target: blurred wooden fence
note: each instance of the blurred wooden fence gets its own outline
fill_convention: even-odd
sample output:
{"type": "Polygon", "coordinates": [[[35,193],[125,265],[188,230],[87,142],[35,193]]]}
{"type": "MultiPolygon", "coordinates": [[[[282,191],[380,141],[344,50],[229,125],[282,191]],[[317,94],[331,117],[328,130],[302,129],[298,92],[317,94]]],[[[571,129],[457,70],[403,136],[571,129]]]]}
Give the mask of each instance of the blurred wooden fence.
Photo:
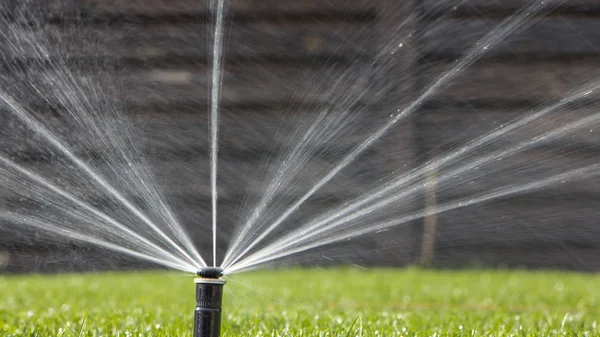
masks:
{"type": "MultiPolygon", "coordinates": [[[[416,148],[431,154],[441,151],[438,144],[459,146],[495,124],[499,126],[546,104],[555,102],[574,90],[599,77],[600,2],[592,0],[564,1],[527,28],[512,35],[474,64],[424,106],[415,122],[416,148]]],[[[554,186],[543,191],[440,215],[436,219],[435,262],[453,265],[471,261],[496,264],[544,267],[558,267],[597,270],[600,266],[596,258],[600,252],[600,214],[598,210],[600,199],[599,178],[554,186]]],[[[424,0],[418,8],[426,19],[419,21],[419,30],[424,32],[417,43],[422,57],[418,59],[415,74],[420,87],[426,86],[434,76],[453,65],[455,59],[503,21],[532,2],[522,0],[500,1],[469,1],[424,0]]],[[[472,193],[503,184],[507,186],[523,181],[526,177],[507,168],[532,166],[522,174],[534,176],[552,172],[558,168],[581,167],[598,162],[600,136],[591,127],[533,148],[494,165],[506,168],[494,182],[482,180],[475,186],[463,186],[438,193],[437,202],[472,193]]],[[[583,104],[569,108],[548,120],[525,127],[522,133],[527,134],[558,127],[585,115],[597,107],[597,101],[590,99],[583,104]]],[[[500,141],[492,147],[509,147],[520,140],[514,137],[500,141]]]]}
{"type": "MultiPolygon", "coordinates": [[[[229,0],[230,14],[224,80],[220,170],[221,198],[219,202],[222,226],[231,229],[240,201],[249,194],[257,194],[264,185],[245,186],[264,150],[279,153],[285,146],[286,137],[297,125],[299,119],[289,118],[290,106],[301,112],[330,104],[331,94],[327,87],[350,69],[368,69],[368,65],[385,62],[385,72],[374,70],[372,78],[353,77],[348,82],[367,80],[366,85],[347,85],[345,95],[362,97],[352,104],[375,115],[391,103],[380,98],[417,94],[477,40],[528,2],[521,0],[499,1],[469,0],[427,0],[401,1],[379,0],[229,0]],[[373,85],[373,81],[386,84],[383,89],[373,85]],[[390,29],[402,22],[402,31],[390,29]],[[364,90],[374,90],[373,94],[361,95],[364,90]]],[[[146,150],[179,217],[202,247],[209,243],[206,233],[198,232],[193,224],[209,218],[208,143],[206,135],[210,17],[207,1],[193,0],[54,0],[32,3],[43,24],[39,33],[51,39],[85,77],[88,66],[100,63],[106,74],[93,74],[106,81],[123,84],[114,99],[122,102],[145,137],[146,150]]],[[[600,61],[600,2],[589,0],[572,0],[559,7],[525,31],[515,34],[459,76],[451,85],[425,103],[409,122],[398,126],[384,142],[391,156],[374,150],[361,159],[372,164],[349,169],[344,185],[334,187],[299,211],[298,218],[315,214],[360,193],[374,181],[355,177],[380,177],[404,167],[423,163],[445,150],[437,144],[459,144],[476,136],[473,125],[518,115],[562,95],[574,85],[595,78],[600,61]]],[[[478,261],[482,263],[587,269],[599,269],[600,239],[600,183],[596,181],[571,184],[539,193],[440,215],[386,233],[363,239],[363,251],[339,259],[368,264],[404,265],[424,258],[432,263],[462,265],[478,261]]],[[[73,247],[46,246],[42,255],[38,241],[9,231],[0,233],[0,249],[11,249],[12,270],[39,268],[88,268],[88,260],[74,258],[73,247]],[[42,258],[56,253],[70,261],[67,266],[42,258]]],[[[514,158],[521,161],[547,157],[540,169],[598,162],[598,133],[578,135],[514,158]],[[548,156],[565,151],[575,152],[569,156],[548,156]]],[[[38,74],[27,70],[28,58],[2,49],[2,61],[22,64],[20,74],[5,68],[0,83],[13,86],[24,81],[35,81],[38,74]]],[[[40,156],[36,150],[7,130],[1,134],[0,146],[13,149],[15,159],[34,161],[40,156]]],[[[440,203],[469,193],[469,186],[420,197],[424,203],[440,203]]],[[[365,135],[360,135],[334,147],[354,144],[365,135]]],[[[16,1],[2,8],[8,13],[21,3],[16,1]]],[[[97,266],[116,267],[110,260],[98,261],[97,266]]],[[[221,241],[224,247],[230,232],[223,231],[221,241]]],[[[48,122],[61,125],[55,116],[49,115],[48,122]]],[[[79,248],[92,255],[95,248],[79,248]]],[[[44,102],[28,102],[43,108],[44,102]]],[[[516,176],[507,176],[506,180],[518,181],[516,176]]]]}

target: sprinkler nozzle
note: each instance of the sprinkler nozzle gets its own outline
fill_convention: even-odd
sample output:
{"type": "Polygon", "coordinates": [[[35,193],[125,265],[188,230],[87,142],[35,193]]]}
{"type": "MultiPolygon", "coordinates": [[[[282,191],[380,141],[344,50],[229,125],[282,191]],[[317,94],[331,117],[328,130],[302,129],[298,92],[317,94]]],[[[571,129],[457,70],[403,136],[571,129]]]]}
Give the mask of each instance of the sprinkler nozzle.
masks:
{"type": "Polygon", "coordinates": [[[196,272],[199,277],[213,279],[217,279],[223,276],[223,269],[215,267],[205,267],[207,268],[203,268],[196,272]]]}
{"type": "Polygon", "coordinates": [[[220,333],[223,286],[227,282],[219,277],[223,275],[223,270],[219,268],[203,268],[196,273],[199,277],[194,280],[196,284],[196,306],[194,318],[194,337],[219,337],[220,333]]]}

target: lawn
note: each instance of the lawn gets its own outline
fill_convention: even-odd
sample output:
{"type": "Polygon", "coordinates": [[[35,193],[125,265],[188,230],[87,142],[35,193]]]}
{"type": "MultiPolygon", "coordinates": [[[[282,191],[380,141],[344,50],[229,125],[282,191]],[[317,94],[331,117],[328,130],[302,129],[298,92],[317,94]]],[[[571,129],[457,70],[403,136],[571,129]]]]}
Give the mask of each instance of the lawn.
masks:
{"type": "MultiPolygon", "coordinates": [[[[600,275],[552,272],[494,271],[441,271],[410,269],[388,269],[341,269],[321,270],[315,269],[266,271],[232,276],[226,287],[222,336],[518,336],[600,336],[600,275]]],[[[194,286],[192,277],[177,273],[159,272],[117,273],[58,275],[12,276],[0,277],[0,336],[191,336],[192,314],[194,306],[194,286]]]]}

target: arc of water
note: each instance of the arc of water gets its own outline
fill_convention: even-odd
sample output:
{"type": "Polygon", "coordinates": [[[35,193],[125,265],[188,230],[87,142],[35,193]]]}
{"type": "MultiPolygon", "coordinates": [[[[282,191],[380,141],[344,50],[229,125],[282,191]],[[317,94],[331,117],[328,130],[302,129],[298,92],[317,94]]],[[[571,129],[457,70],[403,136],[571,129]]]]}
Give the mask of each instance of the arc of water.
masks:
{"type": "Polygon", "coordinates": [[[36,173],[21,166],[11,160],[0,155],[0,162],[26,176],[37,183],[47,188],[58,195],[63,197],[76,205],[106,221],[115,228],[132,237],[142,242],[151,248],[156,249],[159,254],[174,261],[179,261],[179,259],[143,236],[133,231],[98,209],[78,199],[70,193],[61,188],[50,183],[44,178],[36,173]]]}
{"type": "MultiPolygon", "coordinates": [[[[93,104],[91,99],[86,95],[76,83],[73,73],[69,71],[66,63],[62,69],[58,64],[50,63],[55,72],[55,76],[59,78],[62,90],[55,92],[55,97],[67,108],[66,111],[70,113],[74,120],[80,123],[83,128],[90,128],[98,135],[104,133],[95,122],[83,124],[80,121],[76,113],[85,113],[86,109],[96,109],[93,104]],[[73,95],[65,94],[65,92],[71,92],[78,93],[78,95],[73,95]],[[77,111],[74,113],[69,106],[75,106],[77,111]]],[[[145,192],[150,194],[151,201],[156,202],[159,206],[166,214],[166,221],[169,221],[174,227],[175,233],[188,250],[202,265],[206,264],[194,246],[184,230],[179,224],[172,211],[158,191],[153,186],[149,186],[142,174],[148,174],[148,172],[140,173],[140,168],[130,165],[129,168],[136,179],[133,179],[132,183],[145,192]]],[[[123,159],[129,161],[129,155],[123,147],[129,145],[131,150],[137,150],[134,144],[125,144],[116,140],[115,137],[110,137],[107,144],[101,137],[96,141],[102,141],[106,148],[118,150],[123,159]]],[[[47,101],[52,101],[43,92],[33,85],[37,93],[47,101]]],[[[55,78],[44,72],[46,79],[51,83],[55,78]]],[[[144,156],[139,156],[142,160],[144,156]]]]}
{"type": "MultiPolygon", "coordinates": [[[[92,106],[90,99],[81,90],[81,88],[72,83],[76,83],[73,74],[69,71],[67,65],[62,69],[52,62],[50,67],[55,70],[55,75],[60,79],[63,90],[56,92],[56,98],[66,107],[72,106],[81,107],[79,112],[84,114],[86,107],[92,106]],[[66,95],[63,91],[72,92],[78,93],[80,95],[66,95]],[[83,100],[83,104],[80,100],[83,100]]],[[[184,230],[180,227],[171,210],[165,203],[161,196],[157,193],[155,189],[150,187],[142,177],[140,177],[138,169],[134,169],[133,171],[137,179],[134,183],[152,195],[153,201],[158,202],[167,215],[169,221],[176,226],[176,233],[189,250],[200,263],[201,266],[206,264],[186,235],[184,230]]],[[[95,123],[79,124],[83,127],[90,128],[97,134],[102,134],[102,130],[95,123]]],[[[126,153],[122,148],[123,144],[117,142],[118,146],[113,143],[115,150],[116,148],[125,159],[129,159],[126,153]]],[[[52,101],[38,88],[32,83],[33,87],[39,95],[47,101],[52,101]]],[[[79,122],[76,114],[74,114],[70,107],[67,110],[75,120],[79,122]]],[[[51,82],[54,81],[54,77],[44,73],[46,79],[51,82]]],[[[108,143],[103,145],[111,148],[108,143]]],[[[39,44],[38,48],[43,48],[39,44]]]]}
{"type": "Polygon", "coordinates": [[[179,259],[172,261],[159,259],[153,256],[134,250],[86,235],[67,230],[47,222],[36,219],[28,216],[7,211],[0,211],[0,218],[13,223],[20,223],[42,230],[54,233],[62,236],[67,237],[83,242],[90,243],[117,252],[126,254],[138,258],[144,259],[168,267],[189,272],[195,272],[195,266],[183,263],[179,259]]]}
{"type": "Polygon", "coordinates": [[[600,164],[594,164],[582,168],[573,170],[523,185],[515,185],[486,194],[456,202],[448,203],[426,211],[417,212],[399,219],[392,220],[361,228],[334,238],[327,238],[264,258],[256,260],[251,263],[237,265],[226,270],[229,274],[247,270],[262,264],[284,257],[338,241],[347,239],[367,233],[382,230],[422,218],[428,216],[442,213],[470,206],[513,195],[541,189],[559,182],[563,182],[575,179],[585,179],[600,174],[600,164]]]}
{"type": "Polygon", "coordinates": [[[476,43],[475,47],[469,50],[463,58],[458,61],[456,65],[444,73],[414,101],[404,109],[398,109],[396,114],[382,127],[360,144],[356,148],[343,158],[341,162],[324,177],[318,181],[316,185],[300,198],[279,217],[259,236],[246,247],[237,257],[232,259],[228,265],[232,265],[259,243],[315,193],[332,179],[341,171],[351,163],[362,153],[385,134],[399,121],[415,112],[430,96],[457,76],[463,70],[472,64],[485,54],[495,45],[516,30],[524,27],[528,20],[531,20],[532,15],[537,13],[548,5],[542,1],[531,1],[529,5],[523,10],[507,19],[501,24],[476,43]]]}
{"type": "MultiPolygon", "coordinates": [[[[294,161],[301,155],[312,150],[308,147],[311,136],[333,138],[343,126],[341,124],[337,130],[321,130],[317,132],[317,128],[321,127],[322,118],[318,118],[312,123],[307,131],[300,141],[295,144],[289,154],[285,156],[282,162],[282,166],[278,171],[276,176],[272,179],[249,219],[241,227],[239,232],[235,234],[223,261],[223,265],[228,265],[232,263],[231,260],[237,257],[240,251],[244,249],[244,243],[251,241],[253,238],[247,238],[247,234],[261,216],[264,209],[268,206],[268,202],[283,182],[283,177],[291,173],[293,174],[295,168],[298,169],[297,165],[293,165],[294,161]]],[[[360,102],[368,95],[368,91],[361,88],[357,95],[352,95],[343,100],[341,109],[345,109],[349,112],[349,108],[360,102]]],[[[349,80],[345,74],[341,74],[329,87],[327,93],[332,96],[341,85],[347,84],[349,80]]],[[[409,18],[397,26],[395,30],[399,31],[415,18],[411,15],[409,18]]],[[[376,58],[365,67],[368,69],[378,66],[380,61],[376,58]]],[[[366,72],[358,80],[365,80],[371,74],[366,72]]],[[[321,113],[321,117],[330,111],[326,109],[321,113]]],[[[384,54],[390,53],[389,48],[385,48],[384,54]]],[[[340,117],[343,125],[347,120],[340,117]]],[[[344,41],[351,45],[353,41],[344,41]]],[[[398,48],[394,42],[394,49],[398,48]]],[[[345,112],[342,116],[348,116],[345,112]]]]}
{"type": "MultiPolygon", "coordinates": [[[[308,129],[298,142],[294,145],[292,150],[283,158],[281,166],[274,177],[271,180],[256,207],[249,218],[234,237],[223,261],[223,265],[231,264],[231,260],[236,257],[239,251],[243,249],[243,244],[252,240],[247,238],[248,233],[256,223],[268,205],[268,201],[274,196],[280,186],[283,184],[285,176],[294,174],[301,169],[295,162],[300,158],[313,150],[310,146],[310,141],[312,137],[321,139],[325,142],[328,139],[333,139],[348,121],[348,111],[340,114],[336,119],[342,122],[335,129],[329,128],[319,130],[325,122],[326,114],[330,112],[326,108],[311,124],[308,129]]],[[[359,102],[368,94],[365,90],[344,102],[344,106],[350,107],[359,102]]],[[[341,84],[345,82],[344,76],[340,76],[331,86],[330,93],[341,84]]],[[[374,66],[377,62],[373,62],[370,66],[374,66]]]]}
{"type": "MultiPolygon", "coordinates": [[[[317,219],[299,228],[253,254],[253,258],[268,255],[277,250],[277,247],[284,247],[290,243],[298,244],[300,240],[309,239],[322,234],[326,230],[353,219],[352,216],[342,218],[326,227],[316,228],[318,224],[325,224],[353,211],[370,202],[382,197],[387,193],[407,184],[413,183],[427,171],[429,166],[443,167],[452,163],[463,156],[500,137],[518,128],[537,120],[566,105],[587,97],[600,88],[600,81],[596,81],[586,86],[567,97],[554,104],[528,116],[505,126],[490,134],[484,136],[453,152],[448,155],[420,168],[414,170],[409,174],[401,177],[390,184],[385,184],[376,192],[369,194],[369,197],[360,199],[324,218],[317,219]]],[[[600,119],[600,113],[590,116],[566,125],[547,134],[528,141],[522,142],[514,146],[479,159],[466,166],[462,166],[440,177],[437,182],[443,181],[465,170],[469,170],[486,163],[525,149],[544,141],[559,137],[574,130],[596,122],[600,119]]],[[[360,211],[361,214],[373,211],[416,191],[418,187],[400,194],[396,194],[391,198],[387,199],[360,211]]]]}
{"type": "Polygon", "coordinates": [[[349,122],[348,113],[342,113],[334,117],[333,120],[327,120],[327,115],[328,111],[323,111],[311,124],[307,130],[290,152],[285,155],[280,168],[276,172],[274,176],[271,180],[257,205],[253,210],[250,217],[232,242],[229,250],[223,261],[223,265],[228,264],[231,256],[237,252],[237,247],[240,247],[243,243],[244,238],[248,235],[253,226],[258,220],[268,205],[268,201],[273,198],[284,182],[286,176],[297,174],[303,167],[296,163],[304,161],[314,149],[310,144],[310,140],[314,137],[326,141],[336,136],[338,132],[349,122]],[[335,128],[328,127],[322,128],[324,124],[328,126],[335,126],[335,128]]]}
{"type": "MultiPolygon", "coordinates": [[[[249,218],[234,236],[227,251],[222,265],[229,265],[234,258],[244,249],[244,243],[253,240],[246,237],[262,214],[263,210],[268,206],[268,202],[283,182],[283,178],[287,175],[294,174],[295,169],[299,169],[297,165],[293,165],[294,161],[301,155],[312,150],[308,146],[310,138],[316,130],[315,129],[321,126],[321,118],[317,118],[311,125],[301,140],[294,145],[292,150],[283,158],[281,167],[277,172],[276,176],[272,178],[256,207],[249,218]]],[[[360,102],[368,95],[368,91],[363,89],[356,95],[352,95],[344,100],[342,104],[342,109],[351,107],[360,102]]],[[[329,95],[333,95],[340,85],[349,83],[346,75],[342,74],[332,83],[327,92],[329,95]]],[[[314,134],[314,136],[333,138],[344,125],[340,125],[338,130],[322,130],[314,134]]],[[[415,19],[412,14],[410,17],[396,27],[395,31],[399,31],[415,19]]],[[[379,60],[376,58],[365,67],[368,69],[379,65],[379,60]]],[[[366,72],[358,80],[364,80],[371,74],[366,72]]],[[[390,53],[389,48],[385,48],[384,54],[390,53]]],[[[321,117],[330,111],[325,110],[321,113],[321,117]]],[[[343,124],[348,121],[341,117],[339,117],[343,124]]],[[[393,49],[397,49],[397,44],[394,43],[393,49]]],[[[345,40],[349,45],[353,41],[345,40]]],[[[342,115],[347,117],[347,112],[342,115]]]]}
{"type": "MultiPolygon", "coordinates": [[[[70,92],[77,94],[65,94],[64,91],[56,91],[56,95],[60,102],[66,107],[68,112],[74,117],[77,122],[80,122],[78,115],[73,113],[72,107],[76,107],[77,112],[88,114],[87,109],[96,109],[95,105],[91,102],[89,98],[76,83],[75,77],[67,65],[59,55],[57,59],[47,63],[47,64],[61,80],[61,86],[67,86],[70,92]]],[[[175,233],[181,241],[200,264],[205,266],[206,264],[194,246],[184,230],[178,222],[160,194],[155,189],[148,186],[145,180],[139,174],[139,170],[134,170],[134,174],[138,179],[132,183],[142,187],[146,192],[150,193],[154,201],[159,203],[163,211],[165,211],[169,221],[175,226],[175,233]]],[[[31,27],[25,25],[17,24],[10,29],[1,31],[0,35],[7,37],[5,42],[16,51],[22,52],[22,46],[13,42],[14,39],[19,40],[25,38],[28,44],[32,47],[28,52],[33,52],[37,59],[48,60],[50,54],[46,49],[43,44],[38,42],[36,37],[28,29],[31,27]]],[[[14,16],[21,16],[33,23],[36,23],[36,19],[29,16],[26,10],[26,5],[17,7],[14,16]]],[[[81,126],[92,128],[99,136],[102,132],[95,123],[89,123],[81,126]]],[[[122,143],[118,142],[116,148],[123,156],[123,158],[128,159],[128,157],[122,143]]],[[[38,88],[33,83],[32,86],[42,98],[48,101],[52,101],[38,88]]],[[[54,78],[42,71],[47,80],[53,82],[54,78]]],[[[169,238],[161,234],[168,242],[169,238]]],[[[128,208],[133,205],[124,205],[128,208]]],[[[112,142],[114,138],[108,140],[112,142]]],[[[143,218],[142,221],[146,222],[143,218]]]]}
{"type": "Polygon", "coordinates": [[[68,157],[74,163],[91,178],[120,202],[137,217],[145,223],[154,231],[158,234],[169,244],[179,252],[194,265],[198,262],[203,265],[207,265],[200,257],[200,261],[195,260],[137,208],[129,201],[99,174],[88,165],[80,159],[65,145],[46,128],[39,122],[30,116],[24,107],[19,104],[11,97],[4,92],[0,91],[0,100],[4,101],[9,106],[8,110],[18,117],[30,128],[42,136],[53,146],[68,157]]]}
{"type": "MultiPolygon", "coordinates": [[[[242,228],[240,233],[236,236],[231,244],[230,249],[235,249],[249,232],[252,227],[268,204],[268,200],[272,198],[283,182],[283,178],[289,170],[298,166],[296,165],[292,165],[293,159],[297,158],[302,150],[302,146],[296,146],[286,157],[283,162],[281,169],[277,170],[276,174],[267,188],[257,205],[252,212],[252,213],[245,226],[242,228]]],[[[300,141],[299,144],[305,144],[309,137],[312,136],[319,123],[313,123],[309,128],[300,141]]],[[[222,264],[225,265],[228,263],[229,253],[227,253],[222,264]]],[[[318,122],[322,122],[324,115],[323,113],[317,119],[318,122]]]]}
{"type": "MultiPolygon", "coordinates": [[[[336,229],[340,226],[357,219],[366,214],[377,210],[387,206],[419,190],[425,186],[417,185],[412,188],[406,189],[401,193],[391,196],[353,214],[347,216],[325,226],[318,226],[336,218],[331,217],[322,221],[315,221],[287,235],[283,238],[262,249],[246,259],[240,261],[241,264],[250,263],[255,260],[272,255],[276,252],[282,249],[300,245],[316,237],[324,235],[328,232],[336,229]]],[[[475,161],[466,166],[462,166],[442,175],[437,182],[441,183],[457,175],[473,169],[483,164],[488,163],[493,160],[497,160],[532,147],[542,142],[548,141],[562,136],[573,131],[600,121],[600,113],[599,113],[566,125],[552,132],[525,142],[520,143],[508,149],[500,151],[475,161]]]]}
{"type": "Polygon", "coordinates": [[[216,12],[215,16],[216,22],[213,45],[213,60],[211,82],[211,152],[210,156],[211,168],[211,186],[212,226],[213,260],[213,266],[217,267],[217,200],[218,196],[217,183],[218,138],[218,133],[220,93],[222,78],[222,60],[224,32],[224,0],[216,0],[216,12]]]}

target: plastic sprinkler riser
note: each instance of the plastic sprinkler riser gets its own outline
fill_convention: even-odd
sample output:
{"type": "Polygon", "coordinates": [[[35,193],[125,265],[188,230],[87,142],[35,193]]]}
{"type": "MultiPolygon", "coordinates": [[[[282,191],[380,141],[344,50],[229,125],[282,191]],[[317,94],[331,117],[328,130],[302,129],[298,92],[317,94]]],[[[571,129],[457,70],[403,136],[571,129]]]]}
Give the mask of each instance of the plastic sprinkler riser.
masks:
{"type": "Polygon", "coordinates": [[[197,272],[198,277],[194,280],[196,287],[196,307],[194,315],[194,337],[219,337],[220,335],[223,287],[226,281],[219,278],[224,274],[221,268],[204,268],[197,272]]]}

